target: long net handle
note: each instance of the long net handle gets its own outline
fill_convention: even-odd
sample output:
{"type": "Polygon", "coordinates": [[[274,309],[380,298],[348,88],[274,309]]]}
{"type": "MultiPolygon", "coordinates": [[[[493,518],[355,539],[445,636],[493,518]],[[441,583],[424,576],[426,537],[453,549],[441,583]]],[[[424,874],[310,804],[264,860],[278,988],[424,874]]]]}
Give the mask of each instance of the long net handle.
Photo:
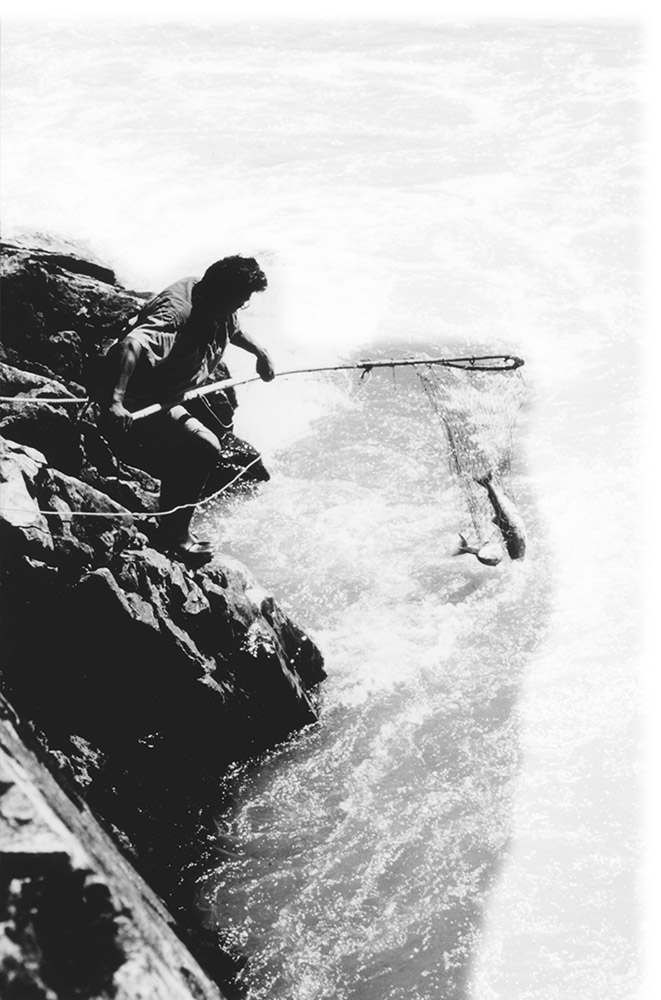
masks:
{"type": "MultiPolygon", "coordinates": [[[[413,366],[442,366],[477,371],[512,371],[524,365],[523,359],[508,355],[493,355],[491,356],[476,356],[448,359],[444,358],[365,361],[355,363],[288,370],[276,373],[275,378],[301,374],[308,374],[346,370],[362,370],[365,375],[375,368],[413,366]]],[[[258,375],[243,379],[228,379],[190,390],[173,403],[163,404],[156,403],[136,411],[132,415],[134,420],[152,415],[167,407],[229,388],[262,380],[258,375]]]]}
{"type": "MultiPolygon", "coordinates": [[[[366,374],[377,368],[390,368],[412,366],[444,366],[470,371],[487,371],[502,372],[515,370],[525,364],[522,358],[509,355],[486,355],[454,358],[415,359],[364,361],[355,363],[287,370],[275,374],[275,378],[301,374],[309,374],[347,370],[358,370],[366,374]]],[[[183,402],[230,388],[262,380],[259,375],[247,378],[223,380],[204,386],[190,390],[175,400],[164,403],[155,403],[133,412],[133,419],[141,419],[183,402]]],[[[2,396],[0,402],[18,402],[27,404],[84,405],[90,401],[88,397],[6,397],[2,396]]]]}

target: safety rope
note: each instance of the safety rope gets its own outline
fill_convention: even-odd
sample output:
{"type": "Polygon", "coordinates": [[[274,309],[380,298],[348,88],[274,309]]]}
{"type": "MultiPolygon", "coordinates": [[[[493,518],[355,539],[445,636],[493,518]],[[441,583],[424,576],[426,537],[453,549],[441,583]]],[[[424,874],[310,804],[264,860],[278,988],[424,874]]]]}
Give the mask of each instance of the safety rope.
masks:
{"type": "Polygon", "coordinates": [[[56,405],[80,405],[91,402],[88,397],[32,397],[15,395],[17,396],[0,396],[0,403],[15,403],[33,405],[45,404],[56,405]]]}
{"type": "Polygon", "coordinates": [[[261,456],[258,456],[247,465],[229,482],[210,495],[194,502],[179,505],[165,511],[143,512],[133,512],[126,510],[113,512],[101,511],[81,511],[73,510],[68,512],[56,511],[34,507],[28,508],[3,506],[0,502],[0,512],[34,514],[39,513],[46,517],[58,517],[68,520],[72,517],[105,518],[121,518],[143,520],[163,517],[184,509],[193,509],[198,508],[210,502],[227,490],[246,474],[250,468],[261,460],[261,456]]]}

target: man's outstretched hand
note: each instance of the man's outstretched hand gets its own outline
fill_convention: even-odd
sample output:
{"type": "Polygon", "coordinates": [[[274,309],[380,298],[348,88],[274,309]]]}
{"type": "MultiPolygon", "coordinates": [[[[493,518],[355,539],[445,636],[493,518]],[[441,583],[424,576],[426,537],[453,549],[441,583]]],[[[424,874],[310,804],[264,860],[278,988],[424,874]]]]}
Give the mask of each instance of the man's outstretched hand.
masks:
{"type": "Polygon", "coordinates": [[[266,351],[262,351],[257,358],[256,367],[257,374],[265,381],[270,381],[274,379],[275,375],[275,371],[271,359],[266,351]]]}

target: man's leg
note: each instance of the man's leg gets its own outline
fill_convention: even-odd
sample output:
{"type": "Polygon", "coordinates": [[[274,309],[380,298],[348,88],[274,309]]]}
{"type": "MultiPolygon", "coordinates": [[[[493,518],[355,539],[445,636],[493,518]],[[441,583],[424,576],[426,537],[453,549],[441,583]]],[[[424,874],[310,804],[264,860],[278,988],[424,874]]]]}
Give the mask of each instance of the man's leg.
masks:
{"type": "Polygon", "coordinates": [[[195,508],[191,505],[199,499],[207,479],[220,457],[220,444],[217,436],[189,413],[183,406],[176,406],[162,415],[159,430],[167,447],[167,457],[161,483],[161,509],[170,511],[178,507],[183,508],[161,517],[161,537],[163,545],[173,548],[190,561],[205,562],[211,558],[211,554],[203,543],[197,543],[190,533],[190,525],[195,508]]]}

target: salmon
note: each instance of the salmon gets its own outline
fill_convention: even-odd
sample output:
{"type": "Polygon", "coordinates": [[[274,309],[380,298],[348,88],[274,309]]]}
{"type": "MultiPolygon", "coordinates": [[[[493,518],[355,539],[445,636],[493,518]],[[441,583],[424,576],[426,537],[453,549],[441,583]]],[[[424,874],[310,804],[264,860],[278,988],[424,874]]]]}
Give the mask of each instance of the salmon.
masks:
{"type": "Polygon", "coordinates": [[[505,495],[501,487],[494,482],[492,472],[476,480],[481,485],[485,488],[494,511],[493,521],[499,529],[503,538],[509,557],[513,560],[524,558],[526,549],[526,534],[523,521],[513,501],[505,495]]]}

